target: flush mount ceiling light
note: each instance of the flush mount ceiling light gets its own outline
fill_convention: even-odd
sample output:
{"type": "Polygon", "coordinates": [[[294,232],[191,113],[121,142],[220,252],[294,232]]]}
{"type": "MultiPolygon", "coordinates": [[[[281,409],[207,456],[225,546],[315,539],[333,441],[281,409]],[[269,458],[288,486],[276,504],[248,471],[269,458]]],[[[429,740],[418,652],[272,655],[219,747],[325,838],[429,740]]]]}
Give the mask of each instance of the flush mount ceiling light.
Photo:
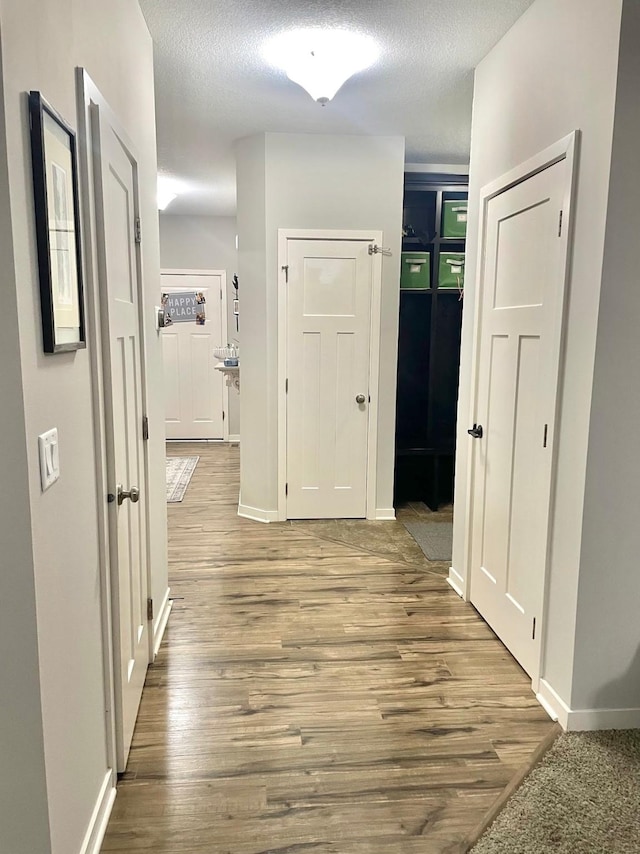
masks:
{"type": "Polygon", "coordinates": [[[303,29],[282,33],[267,44],[265,51],[266,58],[275,66],[284,70],[291,81],[298,84],[323,106],[330,101],[348,78],[372,65],[379,55],[379,50],[372,38],[344,30],[303,29]]]}
{"type": "Polygon", "coordinates": [[[183,188],[182,184],[169,176],[163,175],[159,175],[157,179],[157,200],[158,210],[163,211],[167,208],[170,203],[175,200],[183,188]]]}

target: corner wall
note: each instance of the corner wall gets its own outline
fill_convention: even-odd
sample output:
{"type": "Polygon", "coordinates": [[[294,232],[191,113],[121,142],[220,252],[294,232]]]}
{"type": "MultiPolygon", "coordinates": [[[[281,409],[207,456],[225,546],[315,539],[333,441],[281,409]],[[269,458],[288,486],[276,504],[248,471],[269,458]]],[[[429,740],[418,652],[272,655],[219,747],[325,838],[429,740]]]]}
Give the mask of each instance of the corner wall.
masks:
{"type": "Polygon", "coordinates": [[[579,585],[576,648],[571,706],[577,710],[609,709],[604,726],[640,726],[640,507],[640,452],[638,446],[638,427],[640,423],[640,392],[637,387],[640,362],[640,265],[638,254],[640,179],[637,156],[640,149],[640,115],[638,95],[640,88],[640,7],[635,0],[624,0],[610,189],[598,324],[584,510],[583,543],[579,585]]]}
{"type": "MultiPolygon", "coordinates": [[[[273,513],[277,510],[278,435],[277,356],[277,240],[279,228],[383,230],[385,247],[391,247],[392,257],[383,257],[382,305],[381,310],[377,485],[376,508],[387,511],[393,507],[393,492],[398,314],[404,168],[404,139],[400,137],[381,137],[269,133],[241,141],[238,147],[238,221],[240,270],[248,262],[246,241],[256,239],[247,229],[247,210],[253,205],[262,211],[261,187],[249,179],[248,150],[262,163],[264,171],[264,220],[255,225],[265,236],[265,263],[261,268],[256,266],[251,297],[243,299],[243,331],[251,312],[251,324],[260,327],[261,345],[242,345],[242,456],[255,453],[260,459],[260,467],[242,465],[242,503],[273,513]],[[259,369],[262,383],[254,405],[245,382],[245,375],[259,369]]],[[[246,276],[242,274],[241,286],[245,295],[246,276]]]]}
{"type": "MultiPolygon", "coordinates": [[[[227,275],[227,320],[229,341],[240,341],[240,333],[236,331],[236,319],[233,313],[233,300],[236,294],[232,284],[233,277],[238,271],[236,243],[237,226],[235,217],[195,216],[175,215],[161,213],[159,218],[160,226],[160,250],[161,268],[166,269],[205,269],[225,270],[227,275]]],[[[232,386],[229,390],[229,431],[231,435],[240,435],[240,405],[238,392],[232,386]]]]}
{"type": "MultiPolygon", "coordinates": [[[[42,352],[38,271],[34,222],[27,92],[38,89],[71,126],[78,129],[75,66],[84,66],[111,106],[136,147],[140,161],[140,184],[150,426],[150,488],[152,595],[159,604],[167,591],[166,524],[161,354],[152,314],[160,283],[156,195],[156,158],[152,42],[136,0],[0,0],[7,151],[1,162],[8,172],[15,278],[7,277],[3,303],[7,352],[3,372],[11,377],[16,410],[24,397],[23,425],[17,412],[3,448],[11,452],[15,511],[22,515],[13,535],[22,537],[21,551],[7,554],[23,575],[20,581],[26,596],[28,584],[35,586],[36,603],[13,604],[14,643],[23,643],[26,657],[37,626],[39,673],[31,654],[22,679],[40,682],[44,757],[36,754],[37,742],[11,765],[11,782],[17,793],[29,778],[37,783],[15,816],[25,815],[24,838],[6,848],[2,835],[6,827],[0,818],[0,850],[18,854],[49,852],[49,843],[33,843],[28,835],[48,821],[52,854],[76,854],[83,847],[95,807],[111,774],[106,742],[100,587],[98,505],[92,400],[91,339],[86,350],[49,356],[42,352]],[[54,425],[59,429],[61,477],[46,493],[41,493],[36,436],[54,425]],[[46,765],[47,801],[43,808],[38,763],[46,765]],[[16,315],[11,323],[12,302],[16,315]]],[[[38,713],[34,693],[14,696],[13,722],[9,732],[16,733],[38,713]]]]}
{"type": "Polygon", "coordinates": [[[270,376],[267,365],[267,353],[272,344],[267,338],[266,235],[266,171],[264,135],[244,138],[236,143],[237,185],[238,272],[242,290],[242,322],[243,344],[240,358],[241,370],[240,418],[241,430],[241,479],[240,504],[261,511],[271,510],[271,496],[274,486],[270,481],[268,456],[270,445],[266,417],[269,395],[277,393],[275,387],[269,391],[270,376]]]}
{"type": "Polygon", "coordinates": [[[479,236],[477,232],[480,189],[577,128],[582,131],[572,271],[570,280],[558,439],[558,462],[546,632],[546,656],[542,676],[568,706],[571,699],[583,521],[583,508],[596,340],[607,213],[622,0],[537,0],[480,64],[476,72],[471,157],[467,281],[464,306],[458,422],[453,565],[453,578],[464,588],[468,579],[465,543],[470,440],[465,431],[473,421],[471,377],[472,344],[479,236]]]}

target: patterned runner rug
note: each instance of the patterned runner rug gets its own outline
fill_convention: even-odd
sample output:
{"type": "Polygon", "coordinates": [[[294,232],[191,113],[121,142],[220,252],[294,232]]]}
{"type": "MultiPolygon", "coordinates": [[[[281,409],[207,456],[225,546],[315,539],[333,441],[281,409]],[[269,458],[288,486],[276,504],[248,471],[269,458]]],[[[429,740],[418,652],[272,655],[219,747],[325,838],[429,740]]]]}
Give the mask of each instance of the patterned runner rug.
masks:
{"type": "Polygon", "coordinates": [[[166,495],[168,503],[176,503],[182,501],[194,471],[199,459],[199,456],[190,456],[186,457],[174,457],[166,458],[166,495]]]}

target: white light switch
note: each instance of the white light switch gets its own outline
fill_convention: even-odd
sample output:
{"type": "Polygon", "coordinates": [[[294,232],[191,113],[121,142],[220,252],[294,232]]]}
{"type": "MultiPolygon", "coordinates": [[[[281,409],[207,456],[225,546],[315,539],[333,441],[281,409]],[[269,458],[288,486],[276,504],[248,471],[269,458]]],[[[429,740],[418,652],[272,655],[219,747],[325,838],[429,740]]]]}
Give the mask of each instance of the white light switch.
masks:
{"type": "Polygon", "coordinates": [[[56,427],[38,436],[41,482],[42,492],[46,491],[53,483],[59,479],[60,474],[58,440],[58,432],[56,427]]]}

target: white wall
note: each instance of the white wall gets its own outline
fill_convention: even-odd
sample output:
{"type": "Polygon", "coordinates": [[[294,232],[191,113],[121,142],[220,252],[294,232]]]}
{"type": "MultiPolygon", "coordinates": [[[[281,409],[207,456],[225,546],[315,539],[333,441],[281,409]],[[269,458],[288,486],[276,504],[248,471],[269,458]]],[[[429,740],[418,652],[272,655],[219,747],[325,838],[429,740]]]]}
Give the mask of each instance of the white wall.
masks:
{"type": "Polygon", "coordinates": [[[238,272],[242,290],[242,331],[240,417],[241,429],[241,504],[261,510],[274,508],[272,496],[276,486],[270,480],[269,450],[277,440],[275,433],[271,443],[266,432],[269,428],[266,417],[270,395],[277,394],[276,386],[267,364],[268,347],[275,346],[268,338],[267,310],[266,265],[266,154],[264,137],[256,136],[240,140],[236,145],[237,184],[238,272]]]}
{"type": "MultiPolygon", "coordinates": [[[[62,355],[45,355],[42,351],[38,277],[33,211],[27,92],[36,89],[77,128],[75,67],[85,66],[136,146],[140,159],[141,207],[145,280],[148,378],[150,386],[150,481],[152,594],[158,603],[167,591],[166,518],[160,345],[154,330],[153,305],[158,301],[159,261],[155,192],[156,170],[152,43],[136,0],[22,0],[15,2],[1,1],[4,99],[15,277],[11,277],[3,260],[3,300],[10,313],[17,297],[17,331],[13,323],[1,346],[12,348],[6,357],[14,387],[21,372],[24,410],[15,388],[10,412],[3,412],[3,438],[12,436],[12,468],[15,472],[14,548],[7,553],[3,536],[3,562],[19,562],[26,596],[30,569],[27,542],[33,551],[32,586],[35,580],[42,722],[52,854],[73,854],[79,850],[109,766],[106,748],[99,572],[98,498],[96,488],[90,349],[62,355]],[[59,429],[61,478],[47,493],[40,492],[36,435],[53,426],[59,429]],[[16,364],[16,330],[19,335],[20,363],[16,364]],[[24,507],[24,488],[28,487],[29,507],[24,507]],[[26,446],[21,448],[20,434],[26,434],[26,446]],[[28,482],[24,479],[25,447],[28,482]]],[[[42,826],[41,785],[21,805],[28,815],[24,837],[5,846],[6,814],[13,804],[0,805],[0,850],[20,854],[49,851],[49,846],[30,841],[30,830],[42,826]]],[[[2,631],[14,632],[14,644],[25,642],[25,657],[33,640],[31,622],[36,616],[26,599],[24,611],[14,604],[2,631]]],[[[38,713],[32,688],[12,698],[13,720],[7,736],[15,732],[17,747],[21,728],[38,713]]],[[[11,763],[11,784],[19,794],[22,780],[33,777],[42,758],[33,749],[11,763]]],[[[31,669],[22,678],[34,678],[31,669]]]]}
{"type": "MultiPolygon", "coordinates": [[[[49,831],[39,675],[39,668],[28,478],[17,303],[6,153],[3,86],[4,73],[0,73],[0,256],[2,263],[0,283],[3,305],[3,332],[0,338],[0,399],[6,403],[0,409],[0,570],[2,589],[0,604],[0,753],[4,772],[0,776],[0,851],[21,853],[30,851],[49,852],[49,831]]],[[[0,6],[0,63],[2,59],[2,10],[0,6]]]]}
{"type": "MultiPolygon", "coordinates": [[[[247,223],[247,207],[254,204],[255,181],[248,178],[251,169],[250,158],[257,158],[264,163],[266,190],[264,207],[265,221],[260,227],[266,231],[266,267],[256,270],[249,305],[243,308],[243,319],[249,311],[252,315],[251,324],[261,325],[261,344],[252,346],[250,353],[257,364],[251,370],[259,370],[262,389],[254,402],[244,393],[247,349],[243,344],[242,405],[242,433],[243,455],[248,451],[247,440],[260,460],[260,469],[242,465],[242,502],[251,506],[271,511],[277,508],[277,233],[279,228],[342,229],[378,229],[384,232],[384,245],[392,249],[392,257],[383,257],[382,316],[380,335],[380,365],[378,433],[377,508],[387,510],[393,507],[393,480],[395,437],[395,403],[404,158],[404,140],[400,137],[341,136],[269,133],[240,142],[238,149],[238,215],[240,268],[242,272],[247,240],[252,240],[249,230],[257,227],[255,223],[247,223]],[[256,428],[245,436],[247,422],[256,424],[256,428]]],[[[240,281],[244,289],[246,276],[242,274],[240,281]]]]}
{"type": "Polygon", "coordinates": [[[558,471],[552,542],[544,678],[567,704],[571,702],[578,588],[583,529],[583,506],[596,339],[607,211],[622,0],[537,0],[483,61],[476,71],[470,176],[470,222],[468,240],[468,272],[464,311],[459,406],[453,565],[455,579],[464,586],[468,572],[465,552],[466,504],[470,440],[465,431],[473,420],[471,405],[471,358],[478,242],[477,226],[480,188],[577,128],[582,131],[573,264],[570,282],[558,447],[558,471]]]}
{"type": "MultiPolygon", "coordinates": [[[[235,217],[178,216],[163,212],[160,216],[160,251],[161,265],[163,269],[200,269],[225,270],[227,275],[227,317],[229,341],[240,341],[240,333],[236,331],[236,319],[233,313],[233,302],[235,291],[232,284],[233,276],[238,270],[236,243],[237,226],[235,217]]],[[[231,435],[240,435],[240,405],[238,392],[232,386],[229,390],[229,431],[231,435]]]]}
{"type": "Polygon", "coordinates": [[[575,664],[571,703],[573,708],[635,709],[640,712],[640,574],[638,567],[640,552],[640,454],[637,428],[640,423],[640,394],[636,388],[640,361],[640,264],[638,258],[640,179],[637,156],[640,149],[640,112],[638,107],[640,87],[640,7],[637,2],[624,2],[612,161],[602,285],[600,299],[583,524],[583,543],[580,570],[575,664]]]}

